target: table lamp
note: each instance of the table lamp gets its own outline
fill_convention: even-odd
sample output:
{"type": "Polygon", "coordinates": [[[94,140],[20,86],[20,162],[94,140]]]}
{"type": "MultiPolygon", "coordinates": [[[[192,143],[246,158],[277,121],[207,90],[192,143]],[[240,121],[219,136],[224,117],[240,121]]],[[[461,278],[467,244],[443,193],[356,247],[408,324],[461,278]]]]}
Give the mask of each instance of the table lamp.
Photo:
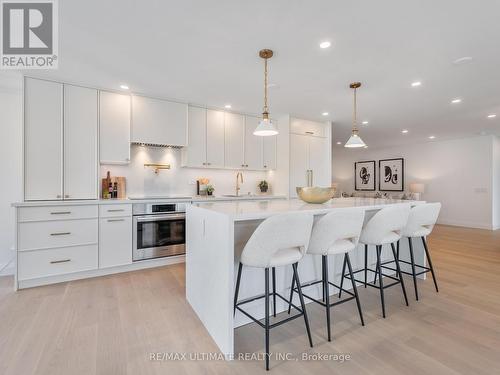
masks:
{"type": "Polygon", "coordinates": [[[421,183],[411,183],[409,189],[412,194],[417,201],[420,200],[420,194],[425,192],[424,191],[425,185],[421,183]]]}

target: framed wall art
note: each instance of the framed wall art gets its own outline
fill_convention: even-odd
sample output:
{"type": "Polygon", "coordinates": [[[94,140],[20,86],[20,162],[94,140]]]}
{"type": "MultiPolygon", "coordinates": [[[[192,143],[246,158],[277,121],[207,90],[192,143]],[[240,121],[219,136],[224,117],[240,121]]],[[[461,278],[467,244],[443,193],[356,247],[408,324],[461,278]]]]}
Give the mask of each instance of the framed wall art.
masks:
{"type": "Polygon", "coordinates": [[[373,161],[365,161],[355,162],[354,168],[355,176],[355,190],[360,191],[375,191],[376,187],[376,163],[373,159],[373,161]]]}
{"type": "Polygon", "coordinates": [[[404,158],[396,158],[394,159],[387,159],[379,160],[379,191],[397,191],[401,192],[404,191],[404,158]]]}

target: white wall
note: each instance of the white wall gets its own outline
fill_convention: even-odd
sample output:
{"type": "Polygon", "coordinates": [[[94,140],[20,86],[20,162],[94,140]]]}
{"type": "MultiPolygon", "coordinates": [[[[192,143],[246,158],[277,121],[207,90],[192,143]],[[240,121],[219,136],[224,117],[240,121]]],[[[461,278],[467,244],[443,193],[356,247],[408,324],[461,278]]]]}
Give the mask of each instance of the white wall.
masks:
{"type": "Polygon", "coordinates": [[[0,257],[0,273],[14,259],[15,253],[13,249],[15,241],[14,233],[15,225],[14,210],[11,206],[12,202],[22,200],[22,75],[12,72],[0,72],[0,138],[2,142],[0,149],[0,257]]]}
{"type": "MultiPolygon", "coordinates": [[[[129,166],[101,165],[101,177],[105,177],[108,169],[112,176],[122,176],[127,178],[127,196],[148,195],[185,195],[192,196],[196,194],[196,185],[192,183],[197,179],[202,177],[209,178],[211,183],[215,188],[215,195],[235,194],[236,175],[237,171],[218,169],[181,168],[181,149],[146,147],[132,145],[131,150],[131,162],[129,166]],[[161,170],[155,175],[153,168],[145,168],[143,163],[163,163],[172,165],[170,170],[161,170]]],[[[272,174],[272,172],[258,171],[243,171],[244,182],[241,186],[240,194],[255,193],[260,191],[257,186],[260,181],[268,178],[267,174],[272,174]]]]}
{"type": "Polygon", "coordinates": [[[492,225],[494,229],[500,229],[500,137],[494,137],[493,144],[493,177],[492,175],[493,183],[493,191],[492,195],[493,201],[493,225],[492,225]]]}
{"type": "MultiPolygon", "coordinates": [[[[445,141],[438,141],[380,149],[366,149],[358,150],[335,147],[333,153],[333,181],[338,182],[340,191],[354,192],[354,161],[377,160],[377,181],[378,179],[378,159],[403,157],[405,161],[405,190],[411,182],[420,182],[425,184],[425,193],[421,196],[424,201],[440,201],[443,205],[439,222],[445,224],[465,226],[491,229],[494,225],[493,218],[494,191],[493,180],[493,146],[496,139],[492,136],[480,136],[469,138],[445,141]]],[[[498,187],[496,187],[496,196],[498,196],[498,187]]]]}

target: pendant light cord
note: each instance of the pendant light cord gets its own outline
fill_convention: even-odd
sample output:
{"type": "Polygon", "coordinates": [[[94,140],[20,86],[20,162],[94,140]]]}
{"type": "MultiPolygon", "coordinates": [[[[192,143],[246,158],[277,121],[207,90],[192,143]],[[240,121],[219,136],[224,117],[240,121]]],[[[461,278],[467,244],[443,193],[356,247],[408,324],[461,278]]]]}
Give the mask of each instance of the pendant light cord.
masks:
{"type": "Polygon", "coordinates": [[[354,104],[353,109],[354,107],[353,118],[353,132],[357,132],[358,131],[357,126],[357,88],[354,88],[354,104]]]}
{"type": "Polygon", "coordinates": [[[268,113],[268,98],[267,94],[268,78],[268,60],[269,59],[265,58],[265,65],[264,74],[265,72],[264,81],[264,106],[263,111],[264,113],[268,113]]]}

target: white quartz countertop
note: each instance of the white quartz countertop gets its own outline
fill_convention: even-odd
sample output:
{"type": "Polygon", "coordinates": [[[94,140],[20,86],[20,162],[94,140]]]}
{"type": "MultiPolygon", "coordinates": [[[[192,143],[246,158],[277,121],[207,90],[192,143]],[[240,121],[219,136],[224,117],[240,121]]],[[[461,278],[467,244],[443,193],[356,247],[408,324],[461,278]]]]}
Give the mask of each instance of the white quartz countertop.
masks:
{"type": "Polygon", "coordinates": [[[309,204],[297,199],[255,201],[207,202],[194,203],[195,206],[230,216],[235,221],[253,220],[264,219],[278,213],[303,212],[308,211],[316,215],[324,214],[336,209],[361,209],[365,211],[373,210],[377,210],[387,206],[398,204],[403,204],[416,205],[424,202],[419,201],[367,198],[335,198],[323,204],[309,204]]]}
{"type": "Polygon", "coordinates": [[[148,197],[129,199],[107,199],[85,200],[73,200],[35,201],[17,202],[12,204],[13,207],[23,207],[73,205],[97,205],[120,204],[149,203],[168,203],[191,202],[195,203],[210,202],[231,202],[252,201],[275,200],[286,200],[286,196],[270,195],[242,195],[238,197],[230,196],[197,196],[191,197],[187,196],[164,198],[157,197],[147,198],[148,197]]]}

